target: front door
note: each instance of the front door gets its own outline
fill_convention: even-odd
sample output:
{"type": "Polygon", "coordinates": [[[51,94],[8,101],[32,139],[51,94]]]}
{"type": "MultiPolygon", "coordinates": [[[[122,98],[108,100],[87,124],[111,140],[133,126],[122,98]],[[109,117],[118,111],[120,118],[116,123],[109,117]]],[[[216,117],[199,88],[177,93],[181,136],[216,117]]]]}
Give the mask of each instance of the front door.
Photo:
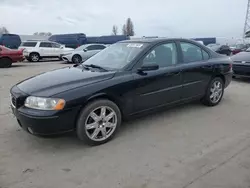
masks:
{"type": "Polygon", "coordinates": [[[205,50],[198,46],[194,44],[187,42],[180,42],[180,46],[182,54],[182,64],[181,68],[182,72],[182,84],[183,86],[182,99],[187,99],[204,95],[208,84],[211,78],[212,73],[213,69],[213,64],[209,60],[209,55],[205,50]]]}
{"type": "Polygon", "coordinates": [[[63,54],[63,49],[61,45],[57,43],[52,43],[52,51],[51,56],[58,57],[60,57],[61,54],[63,54]]]}
{"type": "Polygon", "coordinates": [[[134,111],[137,112],[157,107],[176,102],[176,101],[180,100],[181,92],[181,80],[180,67],[178,63],[178,59],[176,44],[173,42],[169,43],[161,44],[152,49],[145,57],[141,62],[141,66],[148,64],[155,64],[159,65],[159,69],[150,71],[139,72],[135,70],[133,74],[135,81],[136,93],[134,101],[134,111]]]}

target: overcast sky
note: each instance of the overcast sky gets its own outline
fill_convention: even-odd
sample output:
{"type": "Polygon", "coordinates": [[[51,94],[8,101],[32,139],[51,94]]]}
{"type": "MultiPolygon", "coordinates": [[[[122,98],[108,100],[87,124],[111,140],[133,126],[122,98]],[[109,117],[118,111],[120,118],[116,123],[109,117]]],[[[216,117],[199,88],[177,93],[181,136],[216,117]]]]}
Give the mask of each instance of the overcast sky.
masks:
{"type": "Polygon", "coordinates": [[[37,31],[57,33],[82,32],[88,35],[101,35],[110,34],[114,23],[118,26],[120,32],[121,28],[127,17],[131,17],[134,24],[136,36],[159,36],[182,37],[203,37],[216,36],[235,37],[242,36],[247,3],[247,0],[0,0],[0,24],[7,27],[10,32],[21,34],[32,34],[37,31]]]}

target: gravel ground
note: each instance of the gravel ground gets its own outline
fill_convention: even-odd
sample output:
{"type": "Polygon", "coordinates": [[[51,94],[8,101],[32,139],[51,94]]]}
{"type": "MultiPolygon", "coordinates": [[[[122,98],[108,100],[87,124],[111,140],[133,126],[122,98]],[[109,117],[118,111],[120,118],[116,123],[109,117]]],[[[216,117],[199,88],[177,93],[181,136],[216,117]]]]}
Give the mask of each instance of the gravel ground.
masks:
{"type": "Polygon", "coordinates": [[[107,144],[95,147],[90,147],[79,141],[74,134],[70,134],[51,138],[41,138],[30,135],[20,129],[10,110],[9,91],[12,85],[28,77],[38,73],[69,65],[57,61],[53,62],[31,63],[18,63],[7,69],[0,69],[0,188],[7,188],[93,188],[187,188],[245,188],[250,187],[250,126],[249,122],[250,102],[250,90],[249,81],[234,80],[226,91],[221,104],[215,107],[206,107],[198,103],[194,103],[173,108],[124,123],[116,138],[107,144]]]}

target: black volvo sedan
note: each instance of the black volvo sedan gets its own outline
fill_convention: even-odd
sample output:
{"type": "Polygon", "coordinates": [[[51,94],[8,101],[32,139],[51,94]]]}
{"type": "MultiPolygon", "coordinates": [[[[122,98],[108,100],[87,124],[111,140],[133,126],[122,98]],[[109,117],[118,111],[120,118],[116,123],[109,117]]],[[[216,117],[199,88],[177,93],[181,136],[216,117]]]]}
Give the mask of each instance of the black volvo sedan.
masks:
{"type": "Polygon", "coordinates": [[[131,40],[119,42],[112,45],[81,64],[55,70],[38,75],[25,80],[17,84],[11,88],[11,106],[19,124],[23,129],[34,135],[42,135],[53,134],[75,130],[79,138],[89,144],[94,145],[102,144],[110,140],[117,132],[121,124],[122,120],[137,114],[161,107],[183,103],[194,100],[200,99],[205,105],[214,106],[220,102],[223,96],[224,90],[229,84],[232,78],[232,62],[229,57],[217,54],[206,47],[194,41],[183,39],[143,39],[141,40],[131,40]]]}

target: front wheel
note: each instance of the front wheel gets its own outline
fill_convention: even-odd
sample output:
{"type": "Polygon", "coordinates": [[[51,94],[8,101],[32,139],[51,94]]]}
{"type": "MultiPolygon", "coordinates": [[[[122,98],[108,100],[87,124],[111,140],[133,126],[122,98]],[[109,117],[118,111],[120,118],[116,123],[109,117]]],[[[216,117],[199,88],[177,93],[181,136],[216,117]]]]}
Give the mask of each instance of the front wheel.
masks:
{"type": "Polygon", "coordinates": [[[79,139],[85,141],[87,144],[92,145],[98,145],[106,143],[114,137],[120,126],[121,122],[121,113],[117,105],[111,101],[110,100],[100,99],[102,100],[97,100],[90,103],[82,110],[78,119],[76,127],[77,134],[79,139]]]}
{"type": "Polygon", "coordinates": [[[82,62],[82,57],[79,55],[77,54],[72,57],[72,61],[74,64],[78,64],[82,62]]]}
{"type": "Polygon", "coordinates": [[[224,81],[219,77],[214,77],[210,82],[206,91],[206,93],[203,99],[202,100],[203,104],[207,105],[208,106],[214,106],[218,104],[221,100],[223,96],[224,92],[224,81]]]}

